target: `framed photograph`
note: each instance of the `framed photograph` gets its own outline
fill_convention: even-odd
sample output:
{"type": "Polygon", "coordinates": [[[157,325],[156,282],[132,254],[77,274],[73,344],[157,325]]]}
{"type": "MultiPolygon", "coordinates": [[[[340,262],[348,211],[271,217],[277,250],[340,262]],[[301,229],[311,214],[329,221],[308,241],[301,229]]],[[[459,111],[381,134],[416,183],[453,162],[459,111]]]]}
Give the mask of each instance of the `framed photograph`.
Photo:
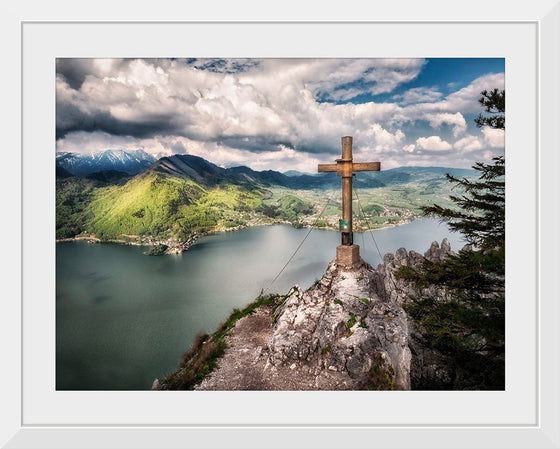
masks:
{"type": "MultiPolygon", "coordinates": [[[[6,76],[11,111],[21,110],[21,136],[17,124],[11,125],[9,149],[21,148],[21,174],[14,168],[3,182],[9,207],[22,210],[21,229],[6,230],[4,235],[21,235],[21,250],[17,238],[7,243],[9,255],[21,254],[21,274],[15,258],[2,316],[2,345],[8,367],[2,375],[2,420],[0,440],[7,448],[39,447],[323,447],[420,447],[560,448],[559,319],[557,276],[558,176],[560,47],[560,3],[556,0],[519,5],[477,3],[444,11],[434,2],[410,2],[354,8],[342,17],[336,4],[321,4],[321,21],[311,6],[299,5],[297,13],[286,10],[281,21],[260,9],[236,11],[234,5],[221,4],[217,11],[188,6],[172,17],[162,11],[153,17],[149,4],[134,5],[135,21],[126,7],[115,4],[110,16],[69,16],[62,8],[43,13],[28,5],[5,16],[4,41],[14,43],[9,52],[14,70],[6,76]],[[417,74],[414,64],[453,58],[465,62],[463,69],[476,76],[475,61],[497,61],[500,87],[507,90],[505,264],[505,388],[434,391],[210,391],[153,391],[137,385],[132,377],[150,368],[141,361],[127,373],[99,374],[86,365],[79,371],[64,370],[59,364],[77,344],[88,348],[83,332],[58,326],[57,239],[62,236],[55,215],[55,188],[61,153],[89,152],[95,145],[134,148],[141,142],[146,148],[156,129],[171,129],[166,108],[154,95],[149,114],[136,107],[124,85],[141,80],[146,92],[163,88],[149,77],[163,77],[179,57],[181,64],[199,64],[199,69],[218,73],[223,87],[231,73],[248,70],[259,60],[269,83],[286,74],[286,61],[348,61],[319,70],[339,75],[335,89],[319,76],[305,82],[319,82],[316,92],[330,105],[350,105],[356,80],[342,76],[351,61],[380,60],[406,61],[412,80],[417,74]],[[121,77],[119,88],[102,90],[88,61],[100,61],[95,70],[106,70],[104,82],[121,77]],[[101,128],[91,127],[89,111],[103,103],[112,113],[94,120],[101,128]],[[147,65],[130,66],[130,61],[160,61],[160,69],[147,73],[147,65]],[[90,83],[88,102],[75,94],[86,83],[90,83]],[[112,60],[127,66],[117,75],[112,60]],[[140,126],[131,118],[143,114],[140,126]],[[21,198],[15,194],[21,181],[21,198]]],[[[484,137],[491,148],[501,148],[490,131],[478,138],[464,131],[469,127],[455,116],[418,109],[429,127],[441,129],[440,137],[407,131],[408,137],[382,129],[388,146],[399,144],[400,152],[417,162],[428,152],[439,157],[452,147],[477,152],[484,137]]],[[[212,141],[212,120],[203,121],[178,103],[174,114],[220,151],[218,166],[229,169],[269,144],[272,140],[212,141]]],[[[436,101],[445,94],[434,87],[447,68],[435,63],[434,79],[405,92],[387,88],[384,94],[394,102],[436,101]]],[[[306,159],[277,138],[286,160],[303,172],[320,162],[324,171],[344,171],[337,163],[306,151],[306,159]]],[[[166,146],[202,158],[206,154],[190,140],[169,137],[166,146]]],[[[140,302],[142,289],[160,288],[166,277],[162,275],[157,286],[131,282],[129,287],[140,302]]],[[[146,339],[127,346],[141,354],[152,342],[147,334],[146,339]]],[[[254,127],[282,126],[282,118],[270,117],[254,127]]],[[[110,270],[122,271],[128,262],[116,255],[110,270]]],[[[395,72],[388,69],[375,83],[390,83],[395,72]]],[[[356,162],[371,162],[356,144],[356,162]]],[[[209,101],[204,114],[215,119],[219,115],[209,101]]],[[[105,337],[108,345],[125,335],[117,332],[105,337]]],[[[87,280],[87,272],[76,281],[76,292],[87,280]]],[[[272,169],[262,157],[256,170],[272,169]]],[[[104,292],[93,294],[92,299],[103,305],[104,292]]],[[[343,219],[337,224],[343,235],[349,224],[343,219]]],[[[348,336],[362,324],[348,323],[348,336]]],[[[91,311],[81,311],[90,320],[100,319],[91,311]]],[[[200,276],[212,276],[211,268],[201,268],[200,276]]],[[[115,306],[111,313],[135,313],[115,306]]],[[[65,277],[73,276],[70,256],[65,277]]],[[[309,122],[308,133],[319,133],[309,122]]],[[[160,326],[174,319],[166,315],[160,326]]]]}

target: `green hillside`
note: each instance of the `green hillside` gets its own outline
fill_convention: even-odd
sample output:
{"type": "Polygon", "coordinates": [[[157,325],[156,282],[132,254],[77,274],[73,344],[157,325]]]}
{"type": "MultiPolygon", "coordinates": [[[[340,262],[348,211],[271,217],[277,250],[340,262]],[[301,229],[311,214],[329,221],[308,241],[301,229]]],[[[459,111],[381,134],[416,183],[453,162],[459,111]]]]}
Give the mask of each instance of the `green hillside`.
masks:
{"type": "Polygon", "coordinates": [[[56,185],[56,239],[69,238],[82,233],[86,228],[86,224],[89,217],[86,211],[87,205],[90,204],[94,196],[94,190],[99,184],[98,182],[84,178],[70,177],[61,178],[57,178],[56,185]]]}
{"type": "Polygon", "coordinates": [[[278,221],[287,221],[296,223],[301,214],[313,214],[313,206],[290,194],[268,208],[264,207],[264,199],[273,196],[270,192],[256,185],[229,182],[225,181],[213,186],[202,186],[191,179],[152,171],[148,171],[120,184],[114,184],[74,177],[57,181],[57,238],[67,238],[82,234],[89,235],[93,234],[99,239],[126,239],[130,236],[149,236],[159,239],[172,238],[183,242],[194,234],[217,230],[224,230],[249,224],[263,224],[278,221]]]}
{"type": "MultiPolygon", "coordinates": [[[[178,242],[186,242],[193,235],[245,226],[287,222],[295,226],[314,226],[337,229],[341,209],[339,180],[332,188],[297,189],[278,185],[270,185],[270,179],[284,176],[275,172],[266,172],[266,183],[258,181],[260,172],[252,172],[252,178],[248,179],[243,167],[230,170],[222,169],[200,158],[162,158],[159,165],[133,177],[117,172],[105,172],[84,178],[58,176],[56,191],[56,239],[93,235],[103,240],[123,240],[145,238],[159,240],[172,239],[178,242]],[[325,208],[324,215],[317,216],[325,208]]],[[[355,231],[407,222],[421,215],[421,207],[435,203],[448,206],[451,189],[441,168],[408,168],[402,173],[388,171],[384,180],[389,185],[360,187],[360,182],[356,182],[354,205],[355,231]],[[361,209],[356,201],[359,191],[361,209]],[[362,209],[367,219],[362,218],[362,209]]],[[[369,185],[366,178],[361,184],[369,185]]]]}
{"type": "Polygon", "coordinates": [[[195,233],[208,231],[217,228],[228,228],[243,225],[244,214],[262,204],[263,191],[230,184],[209,188],[205,188],[189,179],[153,172],[147,172],[132,179],[123,186],[109,186],[96,189],[93,193],[94,198],[84,211],[91,219],[87,220],[86,230],[101,238],[113,239],[128,235],[153,236],[157,238],[173,237],[182,240],[195,233]]]}
{"type": "Polygon", "coordinates": [[[256,209],[257,212],[262,213],[267,217],[283,221],[287,221],[299,227],[301,218],[310,215],[314,213],[314,208],[311,202],[306,202],[295,196],[288,193],[275,200],[268,199],[268,201],[256,209]]]}
{"type": "Polygon", "coordinates": [[[204,192],[199,186],[191,182],[151,172],[149,172],[132,179],[123,186],[110,186],[98,189],[95,193],[95,197],[86,210],[91,211],[92,218],[88,224],[89,230],[101,238],[117,238],[124,234],[142,235],[147,234],[163,237],[168,228],[170,222],[176,222],[181,215],[182,209],[190,206],[199,199],[204,192]]]}

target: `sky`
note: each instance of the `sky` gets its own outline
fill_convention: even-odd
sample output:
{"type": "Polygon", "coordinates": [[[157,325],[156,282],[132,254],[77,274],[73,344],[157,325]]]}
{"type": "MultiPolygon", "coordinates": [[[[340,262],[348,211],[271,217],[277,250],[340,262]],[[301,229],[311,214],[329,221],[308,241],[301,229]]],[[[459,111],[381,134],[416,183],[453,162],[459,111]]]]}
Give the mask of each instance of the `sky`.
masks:
{"type": "Polygon", "coordinates": [[[484,110],[478,102],[482,89],[504,89],[505,60],[501,58],[355,59],[84,59],[58,58],[56,67],[56,152],[93,153],[106,150],[141,150],[159,157],[175,154],[190,154],[200,156],[222,167],[245,165],[257,170],[316,172],[318,163],[331,163],[341,155],[341,136],[353,136],[355,162],[380,161],[383,169],[405,166],[471,167],[476,161],[487,162],[493,157],[504,154],[504,132],[486,127],[478,128],[473,119],[484,110]]]}

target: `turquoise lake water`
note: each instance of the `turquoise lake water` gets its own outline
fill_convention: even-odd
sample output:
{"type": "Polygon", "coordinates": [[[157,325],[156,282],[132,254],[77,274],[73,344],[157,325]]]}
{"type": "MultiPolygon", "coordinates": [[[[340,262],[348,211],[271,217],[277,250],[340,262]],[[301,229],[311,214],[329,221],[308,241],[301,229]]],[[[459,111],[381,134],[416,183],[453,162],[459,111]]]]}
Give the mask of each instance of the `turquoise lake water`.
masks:
{"type": "MultiPolygon", "coordinates": [[[[56,390],[149,390],[154,379],[174,371],[183,353],[188,350],[198,332],[213,332],[234,308],[242,308],[258,296],[262,289],[266,289],[307,234],[308,229],[296,229],[286,224],[248,228],[230,233],[220,233],[204,237],[182,255],[150,257],[143,254],[147,248],[114,244],[91,244],[82,241],[57,243],[56,248],[56,390]]],[[[323,274],[327,265],[335,256],[335,249],[339,242],[339,234],[333,231],[313,230],[288,267],[270,288],[269,292],[286,293],[295,283],[306,289],[323,274]]],[[[448,231],[446,225],[432,219],[421,219],[405,225],[374,231],[375,239],[382,254],[404,247],[423,253],[435,239],[439,244],[444,237],[449,238],[453,251],[464,245],[459,235],[448,231]]],[[[375,266],[381,261],[370,234],[354,233],[354,243],[360,245],[362,258],[375,266]]]]}

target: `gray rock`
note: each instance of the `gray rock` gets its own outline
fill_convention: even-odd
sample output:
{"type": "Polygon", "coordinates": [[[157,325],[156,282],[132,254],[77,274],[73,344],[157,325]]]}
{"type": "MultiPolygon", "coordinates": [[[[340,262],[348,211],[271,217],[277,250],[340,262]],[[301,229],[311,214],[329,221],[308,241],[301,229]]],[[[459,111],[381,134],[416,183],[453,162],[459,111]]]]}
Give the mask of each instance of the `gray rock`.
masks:
{"type": "MultiPolygon", "coordinates": [[[[393,370],[395,387],[402,389],[410,389],[410,351],[408,347],[408,324],[406,314],[400,305],[386,300],[376,293],[375,270],[365,262],[355,269],[345,269],[331,262],[320,282],[304,293],[298,286],[293,288],[278,311],[277,319],[269,341],[269,356],[271,364],[290,365],[295,361],[312,362],[326,368],[327,372],[346,373],[355,387],[365,386],[375,359],[382,357],[393,370]]],[[[401,260],[406,260],[406,250],[399,253],[401,260]]]]}
{"type": "MultiPolygon", "coordinates": [[[[240,319],[226,339],[228,346],[216,369],[195,388],[202,390],[352,390],[368,388],[383,389],[430,389],[443,386],[453,378],[453,371],[446,365],[443,357],[432,349],[423,346],[412,321],[403,307],[415,291],[406,281],[396,278],[395,272],[403,266],[416,267],[425,259],[421,254],[400,248],[393,254],[386,254],[376,269],[362,261],[352,269],[340,267],[334,261],[329,264],[322,279],[305,292],[297,284],[288,293],[280,305],[261,307],[253,314],[240,319]]],[[[444,240],[439,244],[435,241],[424,255],[431,260],[440,260],[452,254],[448,241],[444,240]]],[[[447,298],[446,291],[432,286],[421,292],[443,300],[447,298]]],[[[156,379],[152,388],[160,390],[168,389],[168,384],[156,379]]]]}
{"type": "MultiPolygon", "coordinates": [[[[441,379],[448,375],[440,357],[428,348],[423,348],[411,336],[415,332],[413,324],[402,306],[414,292],[413,287],[406,282],[395,277],[395,272],[402,266],[416,267],[424,259],[419,253],[400,248],[393,254],[385,254],[383,262],[375,269],[363,261],[358,268],[349,269],[338,266],[335,261],[331,262],[321,280],[306,292],[296,286],[291,289],[283,304],[275,311],[275,323],[269,341],[269,364],[280,366],[291,366],[295,363],[307,365],[309,370],[318,366],[317,384],[330,382],[329,376],[343,374],[347,377],[345,388],[364,388],[371,382],[372,368],[380,366],[392,375],[392,380],[397,389],[411,389],[411,380],[426,379],[435,376],[441,379]]],[[[448,240],[444,239],[440,245],[434,241],[424,256],[431,260],[442,260],[452,253],[448,240]]],[[[444,290],[431,287],[423,292],[444,299],[447,294],[444,290]]]]}

